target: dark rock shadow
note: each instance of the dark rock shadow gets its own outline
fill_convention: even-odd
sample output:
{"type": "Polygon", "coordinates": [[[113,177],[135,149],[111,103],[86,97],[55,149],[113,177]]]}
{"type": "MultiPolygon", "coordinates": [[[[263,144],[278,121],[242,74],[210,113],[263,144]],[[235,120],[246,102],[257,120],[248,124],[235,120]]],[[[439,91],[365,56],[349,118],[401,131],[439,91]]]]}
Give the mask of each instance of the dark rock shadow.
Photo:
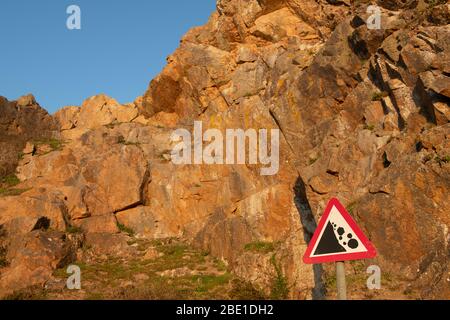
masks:
{"type": "MultiPolygon", "coordinates": [[[[301,177],[298,177],[294,188],[294,195],[295,193],[294,201],[300,216],[300,218],[303,228],[304,238],[308,246],[317,227],[315,219],[307,197],[305,184],[301,177]]],[[[318,264],[314,264],[313,267],[315,287],[313,288],[312,293],[313,300],[324,300],[326,291],[325,286],[323,282],[323,270],[322,265],[318,264]]]]}

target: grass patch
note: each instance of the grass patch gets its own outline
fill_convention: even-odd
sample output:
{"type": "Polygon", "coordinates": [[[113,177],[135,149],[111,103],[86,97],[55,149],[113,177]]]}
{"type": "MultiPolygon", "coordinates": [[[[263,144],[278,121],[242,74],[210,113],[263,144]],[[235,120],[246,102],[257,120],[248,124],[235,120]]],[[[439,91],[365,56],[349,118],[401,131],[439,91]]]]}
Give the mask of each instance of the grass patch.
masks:
{"type": "Polygon", "coordinates": [[[326,276],[324,283],[324,285],[327,291],[333,291],[335,290],[337,286],[337,281],[336,276],[333,272],[333,274],[326,276]]]}
{"type": "Polygon", "coordinates": [[[172,245],[167,245],[158,247],[157,250],[167,256],[168,256],[175,258],[180,258],[183,256],[187,249],[187,246],[182,244],[170,244],[172,245]]]}
{"type": "Polygon", "coordinates": [[[13,187],[17,185],[21,182],[19,178],[14,174],[12,174],[5,177],[1,180],[2,184],[4,184],[8,186],[9,187],[13,187]]]}
{"type": "Polygon", "coordinates": [[[309,161],[309,165],[311,166],[312,165],[318,161],[320,157],[314,157],[316,158],[311,158],[309,161]]]}
{"type": "Polygon", "coordinates": [[[155,245],[154,246],[158,252],[162,253],[162,255],[154,260],[148,261],[149,265],[154,273],[158,272],[186,267],[193,271],[198,265],[203,263],[206,259],[201,252],[194,251],[189,249],[189,247],[181,243],[167,243],[155,241],[154,243],[160,243],[155,245]]]}
{"type": "Polygon", "coordinates": [[[374,92],[372,95],[372,96],[371,100],[374,101],[379,101],[384,100],[382,99],[389,96],[389,93],[385,91],[380,92],[379,90],[378,92],[374,92]]]}
{"type": "Polygon", "coordinates": [[[114,293],[113,291],[114,299],[127,300],[143,301],[156,300],[186,300],[193,297],[192,296],[177,289],[172,286],[168,285],[166,281],[159,279],[154,279],[150,282],[144,287],[132,287],[132,286],[116,290],[114,293]]]}
{"type": "Polygon", "coordinates": [[[438,5],[443,4],[444,4],[448,1],[446,0],[429,0],[428,2],[428,6],[431,8],[438,5]]]}
{"type": "Polygon", "coordinates": [[[89,293],[87,297],[86,295],[86,300],[89,301],[96,301],[103,300],[105,299],[103,295],[103,294],[96,292],[91,292],[93,293],[89,293]]]}
{"type": "Polygon", "coordinates": [[[138,142],[130,142],[125,139],[122,135],[121,135],[117,137],[117,143],[120,144],[127,146],[138,146],[138,148],[141,144],[138,142]]]}
{"type": "Polygon", "coordinates": [[[447,156],[439,157],[441,156],[436,156],[435,160],[437,163],[442,164],[450,163],[450,155],[445,155],[447,156]]]}
{"type": "Polygon", "coordinates": [[[272,280],[271,291],[270,297],[274,300],[283,300],[288,298],[289,292],[288,283],[286,278],[284,274],[283,273],[281,266],[276,260],[275,255],[273,255],[271,259],[271,262],[274,267],[276,272],[275,276],[272,280]]]}
{"type": "Polygon", "coordinates": [[[24,289],[16,291],[13,293],[3,298],[3,300],[10,301],[20,301],[39,300],[46,300],[48,297],[46,291],[40,287],[36,286],[35,286],[24,289]]]}
{"type": "Polygon", "coordinates": [[[228,269],[226,265],[222,260],[216,259],[215,260],[215,264],[218,270],[221,271],[226,271],[228,269]]]}
{"type": "Polygon", "coordinates": [[[353,214],[355,209],[358,204],[358,202],[356,201],[351,202],[347,207],[347,210],[349,214],[353,214]]]}
{"type": "Polygon", "coordinates": [[[194,284],[196,284],[195,292],[198,293],[204,293],[209,292],[219,286],[223,286],[227,284],[228,284],[231,279],[231,275],[227,273],[226,273],[222,275],[211,275],[191,276],[190,281],[194,284]]]}
{"type": "Polygon", "coordinates": [[[18,196],[32,189],[32,188],[23,189],[7,188],[0,188],[0,197],[17,196],[18,196]]]}
{"type": "Polygon", "coordinates": [[[125,279],[129,278],[129,274],[132,270],[133,268],[128,269],[123,263],[114,261],[107,261],[107,262],[101,265],[96,268],[99,273],[102,274],[108,275],[108,278],[117,279],[125,279]]]}
{"type": "Polygon", "coordinates": [[[68,228],[67,226],[66,232],[70,234],[79,234],[83,233],[82,229],[79,227],[73,226],[69,226],[68,228]]]}
{"type": "Polygon", "coordinates": [[[260,253],[266,254],[274,251],[275,250],[275,246],[274,243],[270,242],[266,242],[259,241],[255,242],[249,243],[244,246],[244,250],[246,251],[260,253]]]}
{"type": "Polygon", "coordinates": [[[134,230],[118,222],[117,225],[118,229],[122,232],[128,234],[130,236],[134,236],[135,233],[134,230]]]}
{"type": "Polygon", "coordinates": [[[232,288],[229,294],[230,299],[237,300],[266,300],[267,298],[264,293],[259,290],[253,286],[250,282],[244,281],[240,279],[234,279],[231,283],[232,288]]]}
{"type": "MultiPolygon", "coordinates": [[[[123,300],[166,300],[181,299],[186,300],[209,299],[218,299],[222,300],[235,299],[253,300],[258,299],[267,299],[264,295],[250,283],[244,281],[226,270],[226,265],[218,259],[211,257],[208,252],[194,249],[177,239],[165,239],[152,241],[136,239],[137,244],[146,250],[153,248],[163,254],[151,260],[145,260],[142,256],[124,259],[110,256],[106,259],[99,259],[94,262],[76,262],[82,273],[83,288],[87,294],[83,297],[75,294],[69,290],[56,290],[47,292],[49,300],[55,295],[59,297],[92,300],[118,299],[123,300]],[[187,267],[191,272],[163,276],[161,272],[174,270],[187,267]],[[138,279],[137,275],[146,275],[138,279]]],[[[61,268],[52,273],[56,278],[64,280],[69,276],[66,272],[66,268],[61,268]]]]}
{"type": "Polygon", "coordinates": [[[159,160],[163,162],[170,162],[170,161],[172,157],[171,152],[169,151],[165,151],[161,152],[158,156],[159,160]]]}
{"type": "Polygon", "coordinates": [[[21,195],[23,193],[30,190],[31,188],[24,189],[18,188],[13,188],[16,186],[21,182],[17,176],[13,174],[12,174],[5,177],[0,180],[0,197],[15,196],[21,195]]]}
{"type": "Polygon", "coordinates": [[[51,139],[41,139],[33,141],[36,146],[45,145],[49,145],[53,152],[54,151],[60,151],[63,147],[63,143],[61,140],[53,138],[49,138],[51,139]]]}

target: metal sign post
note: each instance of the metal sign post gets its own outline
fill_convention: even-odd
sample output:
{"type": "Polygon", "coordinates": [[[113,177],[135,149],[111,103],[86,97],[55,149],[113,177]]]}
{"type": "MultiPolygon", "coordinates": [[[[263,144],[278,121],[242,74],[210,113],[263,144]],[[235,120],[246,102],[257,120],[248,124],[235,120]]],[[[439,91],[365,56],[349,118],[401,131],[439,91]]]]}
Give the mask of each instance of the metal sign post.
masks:
{"type": "Polygon", "coordinates": [[[336,262],[336,272],[337,294],[338,300],[347,300],[345,272],[345,261],[368,259],[374,258],[377,254],[374,246],[364,234],[350,215],[338,199],[334,198],[329,202],[314,234],[303,257],[303,261],[307,264],[316,264],[336,262]]]}
{"type": "Polygon", "coordinates": [[[337,292],[337,296],[338,300],[347,300],[347,294],[345,268],[345,263],[343,262],[336,262],[336,272],[337,292]]]}

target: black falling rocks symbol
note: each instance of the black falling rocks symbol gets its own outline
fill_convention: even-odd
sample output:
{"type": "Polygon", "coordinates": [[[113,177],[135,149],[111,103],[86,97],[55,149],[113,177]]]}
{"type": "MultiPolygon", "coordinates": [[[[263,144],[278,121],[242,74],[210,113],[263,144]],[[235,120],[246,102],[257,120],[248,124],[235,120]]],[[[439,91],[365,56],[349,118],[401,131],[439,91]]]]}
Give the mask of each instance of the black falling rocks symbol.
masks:
{"type": "Polygon", "coordinates": [[[346,242],[343,242],[343,246],[340,244],[339,240],[343,241],[344,238],[345,230],[343,227],[338,227],[335,223],[329,222],[326,227],[323,233],[319,243],[315,251],[314,255],[319,255],[335,253],[343,253],[348,251],[344,246],[347,246],[351,249],[355,249],[359,247],[359,242],[353,238],[353,234],[348,233],[346,242]],[[338,241],[335,231],[336,229],[338,236],[339,234],[339,239],[338,241]]]}

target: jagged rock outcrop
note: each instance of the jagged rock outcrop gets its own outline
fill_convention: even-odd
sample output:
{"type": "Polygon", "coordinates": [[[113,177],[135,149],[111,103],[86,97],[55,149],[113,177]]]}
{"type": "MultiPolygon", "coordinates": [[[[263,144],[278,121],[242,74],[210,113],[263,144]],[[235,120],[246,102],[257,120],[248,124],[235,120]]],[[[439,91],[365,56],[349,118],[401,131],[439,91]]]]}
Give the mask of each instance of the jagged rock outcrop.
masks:
{"type": "Polygon", "coordinates": [[[73,241],[67,237],[64,233],[56,231],[45,231],[36,229],[23,236],[17,237],[13,237],[9,246],[8,258],[10,262],[8,269],[1,273],[1,280],[0,295],[4,296],[9,293],[35,285],[41,285],[47,282],[51,277],[54,270],[75,261],[77,248],[73,241]]]}
{"type": "MultiPolygon", "coordinates": [[[[285,145],[282,149],[293,167],[291,184],[298,171],[297,190],[305,190],[297,195],[299,203],[312,209],[317,219],[329,198],[335,195],[351,206],[358,217],[376,244],[380,241],[380,259],[384,268],[400,274],[409,269],[408,280],[423,283],[428,274],[434,274],[433,289],[425,288],[422,293],[426,296],[446,286],[448,267],[448,244],[447,201],[439,195],[449,188],[448,173],[448,117],[449,111],[447,62],[449,55],[449,20],[432,18],[444,16],[449,4],[428,7],[423,2],[380,1],[382,17],[382,30],[369,30],[365,22],[368,17],[365,6],[331,6],[332,2],[305,1],[258,2],[219,1],[219,15],[213,15],[207,26],[193,30],[183,40],[181,46],[168,60],[170,65],[151,84],[142,104],[143,114],[150,115],[157,111],[175,112],[183,119],[197,118],[208,124],[208,119],[224,119],[225,125],[213,123],[213,127],[233,127],[233,110],[244,116],[244,124],[257,125],[258,113],[246,113],[248,103],[253,104],[253,110],[266,110],[265,126],[276,125],[282,130],[285,145]],[[412,208],[421,215],[416,224],[426,221],[414,239],[408,229],[403,229],[406,238],[399,241],[396,234],[385,235],[386,221],[377,215],[389,217],[391,212],[397,212],[396,219],[388,218],[394,231],[401,225],[415,227],[410,215],[412,208]],[[424,132],[437,125],[443,133],[434,154],[423,155],[416,145],[424,132]],[[153,103],[163,93],[154,89],[169,85],[179,88],[167,107],[153,103]],[[388,176],[394,184],[406,179],[402,185],[406,190],[382,192],[371,187],[378,181],[385,181],[388,176]],[[406,176],[409,169],[422,171],[422,179],[434,181],[430,187],[425,184],[413,187],[411,183],[415,178],[406,176]],[[331,23],[309,17],[314,7],[329,18],[338,10],[331,23]],[[406,200],[414,204],[408,210],[395,207],[394,203],[404,204],[406,200]],[[234,26],[234,33],[216,29],[226,24],[234,26]],[[424,162],[422,156],[434,160],[424,162]],[[390,243],[398,243],[394,251],[390,243]],[[395,12],[388,10],[411,9],[395,12]]],[[[215,224],[226,229],[228,224],[215,220],[215,224]]],[[[222,253],[227,239],[220,239],[222,253]]],[[[202,246],[212,245],[209,238],[202,246]]],[[[268,213],[272,208],[263,208],[268,213]]],[[[436,131],[429,131],[432,137],[436,131]]]]}
{"type": "Polygon", "coordinates": [[[16,101],[9,101],[5,98],[0,96],[0,180],[4,177],[13,173],[18,163],[21,153],[24,148],[27,141],[31,140],[48,139],[53,137],[58,133],[59,129],[55,120],[43,109],[36,103],[35,99],[31,94],[20,98],[16,101]]]}
{"type": "MultiPolygon", "coordinates": [[[[419,1],[378,1],[382,17],[382,30],[371,30],[366,26],[368,2],[310,0],[260,1],[221,0],[207,25],[190,30],[179,47],[168,59],[168,65],[151,83],[146,93],[131,104],[123,105],[103,95],[90,98],[80,107],[66,107],[54,115],[61,127],[61,146],[48,150],[38,145],[28,145],[17,170],[24,193],[17,197],[0,198],[0,225],[8,237],[19,232],[27,236],[44,217],[53,230],[63,232],[79,227],[97,254],[127,254],[125,232],[132,230],[139,239],[181,238],[225,261],[235,273],[263,288],[269,288],[275,272],[281,271],[287,278],[291,298],[322,298],[324,293],[322,268],[304,265],[301,259],[327,201],[335,196],[341,199],[362,226],[377,248],[380,255],[372,263],[379,264],[384,272],[395,275],[418,298],[448,297],[449,248],[449,172],[450,34],[447,3],[419,1]],[[279,172],[272,176],[261,176],[261,165],[176,165],[170,162],[173,130],[183,128],[192,132],[194,121],[201,121],[204,129],[281,129],[279,172]],[[252,243],[271,243],[271,250],[256,252],[245,248],[252,243]]],[[[14,288],[10,276],[13,265],[0,272],[0,284],[14,288]]],[[[43,283],[40,278],[29,284],[43,283]]]]}

